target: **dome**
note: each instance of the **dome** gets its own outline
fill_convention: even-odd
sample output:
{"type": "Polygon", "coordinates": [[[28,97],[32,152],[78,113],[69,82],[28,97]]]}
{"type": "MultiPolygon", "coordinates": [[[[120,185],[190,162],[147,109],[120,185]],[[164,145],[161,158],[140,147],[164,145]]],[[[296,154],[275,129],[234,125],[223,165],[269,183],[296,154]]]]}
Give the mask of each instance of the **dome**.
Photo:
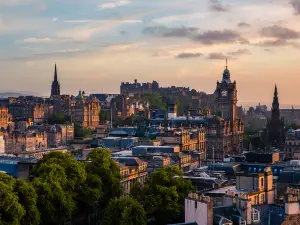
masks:
{"type": "Polygon", "coordinates": [[[79,94],[75,97],[78,99],[83,99],[83,96],[81,91],[79,91],[79,94]]]}

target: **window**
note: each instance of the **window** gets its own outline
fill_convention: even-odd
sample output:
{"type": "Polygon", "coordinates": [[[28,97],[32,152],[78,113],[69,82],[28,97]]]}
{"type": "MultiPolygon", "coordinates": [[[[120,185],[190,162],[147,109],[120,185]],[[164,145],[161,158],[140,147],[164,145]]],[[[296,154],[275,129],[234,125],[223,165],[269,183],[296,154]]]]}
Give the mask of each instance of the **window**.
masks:
{"type": "Polygon", "coordinates": [[[197,201],[195,201],[195,207],[197,210],[197,201]]]}
{"type": "Polygon", "coordinates": [[[265,197],[263,193],[261,196],[261,203],[263,204],[265,201],[265,197]]]}
{"type": "Polygon", "coordinates": [[[261,178],[261,187],[264,187],[264,178],[261,178]]]}

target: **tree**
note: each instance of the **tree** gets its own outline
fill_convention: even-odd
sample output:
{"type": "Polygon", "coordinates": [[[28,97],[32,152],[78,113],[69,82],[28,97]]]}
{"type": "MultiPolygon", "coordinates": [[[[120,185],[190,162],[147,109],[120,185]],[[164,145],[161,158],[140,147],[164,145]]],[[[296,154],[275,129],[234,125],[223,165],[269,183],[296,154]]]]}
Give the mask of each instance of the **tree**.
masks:
{"type": "Polygon", "coordinates": [[[24,207],[25,213],[20,223],[23,225],[39,225],[40,223],[40,213],[37,207],[37,199],[38,197],[32,184],[28,182],[23,180],[17,179],[15,185],[15,191],[18,195],[18,202],[24,207]]]}
{"type": "Polygon", "coordinates": [[[137,224],[142,225],[146,225],[147,223],[147,219],[146,214],[143,208],[140,203],[139,203],[131,197],[126,196],[126,197],[115,198],[111,200],[105,214],[104,219],[103,221],[104,225],[135,225],[137,224]]]}
{"type": "Polygon", "coordinates": [[[184,107],[179,98],[176,98],[176,102],[177,112],[178,115],[182,115],[184,112],[184,107]]]}
{"type": "Polygon", "coordinates": [[[41,224],[45,225],[58,224],[63,224],[65,221],[70,219],[72,214],[76,208],[76,203],[74,199],[74,193],[68,190],[70,185],[68,182],[67,176],[63,167],[57,164],[41,164],[38,169],[39,176],[33,180],[33,184],[35,188],[38,195],[37,205],[40,211],[41,215],[41,224]]]}
{"type": "Polygon", "coordinates": [[[160,185],[156,185],[152,187],[150,186],[146,186],[146,190],[144,202],[144,206],[149,218],[155,218],[155,224],[163,225],[178,222],[183,207],[179,200],[179,195],[177,191],[175,186],[171,187],[165,187],[160,185]]]}
{"type": "Polygon", "coordinates": [[[63,124],[70,123],[71,121],[70,117],[68,117],[60,113],[56,113],[54,114],[48,118],[48,123],[51,124],[63,124]]]}
{"type": "Polygon", "coordinates": [[[101,179],[102,183],[103,198],[101,199],[100,204],[101,207],[104,208],[108,205],[111,198],[117,197],[121,196],[123,189],[121,183],[121,179],[119,167],[116,162],[111,159],[111,155],[109,149],[99,148],[95,149],[88,154],[87,158],[90,162],[87,165],[87,171],[89,175],[93,175],[94,179],[101,179]]]}
{"type": "Polygon", "coordinates": [[[198,92],[194,89],[192,89],[191,92],[192,96],[197,96],[198,92]]]}
{"type": "Polygon", "coordinates": [[[147,101],[149,102],[150,106],[151,109],[155,109],[166,110],[166,103],[165,103],[163,98],[160,94],[156,93],[151,93],[153,94],[146,94],[142,96],[142,100],[147,101]]]}
{"type": "Polygon", "coordinates": [[[101,122],[104,121],[110,121],[111,119],[111,110],[103,110],[101,109],[99,116],[101,122]]]}
{"type": "Polygon", "coordinates": [[[0,225],[8,225],[10,224],[15,225],[19,225],[26,212],[23,206],[19,203],[19,199],[17,193],[14,191],[15,181],[12,177],[3,173],[0,173],[0,225]]]}
{"type": "Polygon", "coordinates": [[[89,210],[91,199],[98,201],[91,191],[92,187],[87,186],[89,181],[87,178],[86,166],[84,163],[76,161],[72,155],[68,153],[54,152],[48,154],[39,162],[34,170],[34,174],[36,177],[33,182],[34,185],[38,194],[38,206],[41,212],[41,218],[42,224],[51,224],[55,223],[59,224],[64,222],[66,220],[70,219],[71,216],[79,211],[78,208],[83,207],[87,210],[89,210]],[[82,198],[83,194],[85,195],[85,199],[82,198]]]}
{"type": "MultiPolygon", "coordinates": [[[[65,185],[65,188],[70,191],[74,191],[76,187],[77,186],[84,183],[86,179],[87,175],[85,168],[85,164],[74,159],[73,155],[69,153],[56,152],[52,152],[48,154],[41,160],[40,161],[35,169],[36,175],[39,177],[43,177],[48,180],[49,173],[53,172],[53,167],[43,167],[43,165],[56,165],[60,166],[60,169],[65,173],[67,181],[65,185]]],[[[61,179],[60,182],[62,182],[61,179]]]]}
{"type": "Polygon", "coordinates": [[[157,224],[163,224],[174,223],[179,222],[183,215],[184,210],[183,206],[184,204],[184,200],[187,195],[192,189],[192,185],[190,181],[184,180],[182,171],[175,167],[165,167],[154,172],[149,179],[148,179],[143,187],[140,185],[134,185],[132,193],[133,197],[143,204],[144,207],[149,218],[154,218],[157,224]]]}

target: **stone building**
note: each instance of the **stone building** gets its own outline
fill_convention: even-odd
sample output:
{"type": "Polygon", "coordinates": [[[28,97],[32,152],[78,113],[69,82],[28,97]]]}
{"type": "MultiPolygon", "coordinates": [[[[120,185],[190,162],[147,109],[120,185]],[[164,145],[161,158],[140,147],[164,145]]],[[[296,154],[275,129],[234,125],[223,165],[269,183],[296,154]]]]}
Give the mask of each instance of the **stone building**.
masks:
{"type": "Polygon", "coordinates": [[[100,105],[99,100],[95,97],[91,96],[89,97],[85,96],[84,92],[79,91],[79,93],[77,97],[76,98],[75,103],[72,108],[72,113],[71,117],[72,121],[79,124],[83,127],[92,127],[96,128],[100,123],[100,105]]]}
{"type": "Polygon", "coordinates": [[[35,151],[40,150],[47,149],[48,145],[47,144],[47,134],[44,128],[33,126],[28,128],[27,128],[25,132],[21,133],[17,130],[11,133],[7,133],[5,136],[5,149],[6,153],[17,153],[27,151],[35,151]]]}
{"type": "Polygon", "coordinates": [[[185,128],[170,130],[163,132],[157,134],[156,140],[161,142],[162,145],[177,145],[180,147],[180,151],[189,151],[193,152],[194,151],[199,152],[201,156],[201,160],[205,160],[206,156],[206,132],[204,127],[200,127],[202,128],[193,129],[189,129],[185,128]]]}
{"type": "MultiPolygon", "coordinates": [[[[236,81],[232,82],[230,76],[230,72],[228,69],[227,65],[223,73],[223,77],[221,82],[217,82],[217,87],[214,94],[215,98],[215,105],[216,113],[223,119],[218,123],[214,125],[218,128],[216,134],[218,137],[218,134],[224,134],[225,142],[226,144],[228,138],[228,145],[224,148],[219,151],[223,151],[223,155],[231,155],[238,154],[242,152],[243,143],[244,127],[244,123],[237,115],[237,90],[236,81]]],[[[225,63],[227,64],[227,59],[225,63]]]]}
{"type": "Polygon", "coordinates": [[[46,126],[47,135],[48,143],[48,147],[51,148],[56,148],[61,146],[65,146],[70,142],[74,140],[74,124],[67,124],[63,125],[57,124],[58,125],[54,125],[46,126]]]}
{"type": "Polygon", "coordinates": [[[300,158],[300,130],[297,130],[289,129],[286,135],[284,149],[285,155],[285,159],[295,159],[299,160],[300,158]]]}
{"type": "Polygon", "coordinates": [[[33,112],[29,113],[33,115],[29,116],[32,120],[34,124],[42,124],[46,123],[50,115],[53,113],[50,106],[46,104],[36,104],[32,106],[32,111],[33,112]]]}
{"type": "Polygon", "coordinates": [[[139,83],[135,78],[134,83],[124,82],[121,83],[120,90],[121,95],[127,95],[142,94],[151,93],[155,92],[159,90],[159,84],[155,81],[154,81],[151,83],[139,83]]]}
{"type": "Polygon", "coordinates": [[[7,107],[0,107],[0,129],[2,129],[2,128],[6,130],[8,126],[9,122],[9,118],[8,109],[7,107]]]}
{"type": "Polygon", "coordinates": [[[147,162],[145,162],[135,157],[113,157],[112,159],[118,163],[120,167],[120,172],[122,176],[122,178],[121,182],[124,188],[125,193],[130,193],[133,184],[137,183],[137,182],[143,185],[145,183],[147,176],[147,162]]]}

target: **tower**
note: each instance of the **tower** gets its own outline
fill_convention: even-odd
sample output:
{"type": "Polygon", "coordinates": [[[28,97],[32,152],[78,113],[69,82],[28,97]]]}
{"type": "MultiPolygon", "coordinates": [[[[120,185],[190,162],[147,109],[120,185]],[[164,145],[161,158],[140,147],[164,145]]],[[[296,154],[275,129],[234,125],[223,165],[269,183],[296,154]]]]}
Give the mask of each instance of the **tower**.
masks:
{"type": "Polygon", "coordinates": [[[276,147],[280,147],[280,145],[284,143],[284,122],[283,118],[280,118],[280,111],[279,102],[277,85],[275,85],[274,95],[273,100],[271,114],[271,118],[268,122],[267,128],[268,130],[269,141],[272,146],[276,147]]]}
{"type": "Polygon", "coordinates": [[[214,95],[215,95],[215,99],[216,111],[224,119],[231,122],[231,124],[234,124],[236,119],[237,119],[237,94],[236,81],[232,82],[230,78],[230,72],[228,69],[227,62],[227,58],[226,61],[226,67],[223,73],[222,81],[221,82],[217,82],[217,86],[214,95]]]}
{"type": "Polygon", "coordinates": [[[52,83],[51,90],[51,96],[59,96],[60,94],[60,85],[58,81],[57,70],[56,64],[55,63],[54,75],[54,79],[52,83]]]}

